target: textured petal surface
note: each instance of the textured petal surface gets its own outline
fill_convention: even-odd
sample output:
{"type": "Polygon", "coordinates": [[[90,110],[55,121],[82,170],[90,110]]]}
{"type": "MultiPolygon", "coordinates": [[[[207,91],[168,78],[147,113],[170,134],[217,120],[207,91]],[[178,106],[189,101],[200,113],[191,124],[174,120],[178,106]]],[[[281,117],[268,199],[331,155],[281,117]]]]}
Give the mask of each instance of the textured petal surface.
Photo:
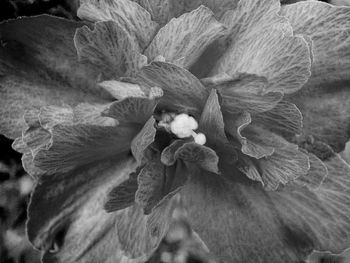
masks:
{"type": "Polygon", "coordinates": [[[188,11],[198,8],[201,4],[209,8],[213,11],[217,18],[219,18],[228,10],[233,9],[236,7],[238,0],[186,0],[185,3],[185,10],[188,11]]]}
{"type": "Polygon", "coordinates": [[[135,43],[128,33],[114,21],[104,21],[95,23],[95,27],[92,31],[86,26],[79,28],[76,32],[74,39],[75,44],[80,61],[84,62],[88,62],[99,68],[100,72],[107,78],[115,78],[134,75],[139,69],[147,63],[147,58],[140,53],[139,50],[138,43],[135,43]]]}
{"type": "Polygon", "coordinates": [[[104,209],[104,204],[107,200],[107,194],[117,185],[126,179],[130,173],[135,170],[135,162],[131,160],[124,160],[112,159],[101,163],[83,167],[70,173],[57,173],[53,175],[42,177],[40,183],[36,186],[29,209],[29,220],[27,224],[29,238],[35,246],[44,251],[44,262],[66,263],[71,262],[91,263],[96,262],[117,262],[134,263],[144,262],[158,244],[165,233],[170,219],[170,206],[165,205],[149,216],[144,216],[142,209],[136,206],[112,213],[107,213],[104,209]],[[132,232],[132,238],[128,238],[132,232]]]}
{"type": "Polygon", "coordinates": [[[337,156],[333,157],[325,162],[329,172],[328,177],[317,190],[311,190],[306,187],[299,187],[288,186],[274,192],[265,192],[258,183],[248,182],[232,167],[227,167],[223,173],[228,180],[205,173],[194,175],[190,182],[180,193],[187,209],[189,220],[193,228],[197,232],[208,247],[217,257],[220,262],[246,262],[259,263],[268,262],[275,263],[284,262],[288,263],[302,262],[313,249],[320,250],[328,250],[339,253],[350,245],[349,233],[350,221],[349,199],[350,167],[337,156]]]}
{"type": "Polygon", "coordinates": [[[282,12],[290,21],[296,34],[301,34],[309,36],[313,43],[313,55],[312,76],[306,85],[292,100],[300,109],[304,116],[304,133],[307,135],[312,135],[317,139],[328,143],[332,148],[338,152],[342,150],[350,135],[350,73],[350,7],[337,7],[319,2],[301,2],[296,4],[290,5],[283,7],[282,12]]]}
{"type": "Polygon", "coordinates": [[[103,0],[99,1],[91,0],[82,0],[80,8],[78,10],[78,16],[82,19],[94,22],[112,20],[119,24],[123,28],[136,40],[142,50],[147,47],[157,30],[157,23],[151,20],[151,17],[147,10],[146,10],[136,3],[130,0],[103,0]]]}
{"type": "Polygon", "coordinates": [[[173,63],[188,69],[198,58],[205,49],[209,45],[221,36],[222,36],[225,29],[225,27],[215,19],[213,13],[207,8],[202,6],[197,9],[189,13],[184,14],[178,18],[172,20],[162,28],[159,31],[145,52],[145,55],[151,60],[155,59],[158,56],[163,56],[167,62],[173,63]]]}
{"type": "Polygon", "coordinates": [[[275,107],[282,97],[282,94],[278,92],[265,92],[268,86],[268,82],[266,78],[251,74],[238,74],[232,77],[226,74],[221,74],[211,78],[207,78],[201,81],[208,86],[216,88],[220,94],[222,99],[223,109],[224,112],[228,112],[234,114],[241,113],[242,111],[246,111],[250,113],[256,113],[270,110],[275,107]]]}
{"type": "Polygon", "coordinates": [[[151,15],[152,19],[162,26],[168,22],[171,18],[176,17],[177,17],[183,13],[184,9],[184,0],[133,0],[138,3],[148,11],[151,15]]]}
{"type": "Polygon", "coordinates": [[[137,77],[136,81],[141,85],[146,85],[147,88],[158,87],[162,89],[164,93],[164,95],[159,103],[160,108],[169,110],[170,111],[191,113],[197,117],[204,106],[208,93],[206,89],[197,78],[185,69],[179,67],[173,64],[162,62],[152,62],[151,64],[142,68],[141,72],[137,77]]]}
{"type": "Polygon", "coordinates": [[[74,31],[84,24],[54,17],[46,16],[37,16],[39,17],[23,18],[2,23],[0,27],[0,35],[2,44],[0,48],[0,100],[1,106],[0,111],[1,117],[0,131],[11,138],[19,137],[24,124],[22,116],[27,109],[47,105],[76,105],[81,102],[102,101],[103,92],[96,89],[95,82],[96,72],[85,65],[79,65],[73,41],[74,31]]]}
{"type": "Polygon", "coordinates": [[[292,35],[292,31],[286,20],[278,15],[280,4],[278,0],[249,0],[239,2],[236,9],[225,13],[221,20],[230,29],[228,48],[217,63],[212,72],[213,75],[224,72],[232,76],[233,75],[241,72],[260,75],[267,78],[268,82],[267,91],[279,91],[285,93],[292,93],[301,88],[303,84],[307,81],[310,75],[310,55],[307,42],[301,37],[292,35]]]}

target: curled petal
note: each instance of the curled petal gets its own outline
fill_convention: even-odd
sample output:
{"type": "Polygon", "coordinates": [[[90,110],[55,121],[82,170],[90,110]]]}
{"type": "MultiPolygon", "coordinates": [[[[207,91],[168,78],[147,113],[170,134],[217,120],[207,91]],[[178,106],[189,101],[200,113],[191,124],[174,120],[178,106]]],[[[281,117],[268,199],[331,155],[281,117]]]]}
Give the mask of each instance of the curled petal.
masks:
{"type": "Polygon", "coordinates": [[[293,36],[291,28],[286,19],[278,15],[280,8],[280,3],[276,0],[249,0],[239,2],[236,9],[226,12],[221,21],[229,28],[230,32],[228,47],[212,71],[212,75],[224,72],[232,76],[238,73],[242,72],[259,75],[267,78],[268,82],[267,91],[280,92],[289,94],[299,90],[306,82],[310,75],[310,69],[311,63],[308,43],[300,36],[293,36]]]}
{"type": "Polygon", "coordinates": [[[162,28],[159,31],[145,52],[145,55],[151,60],[155,59],[159,55],[163,56],[167,62],[170,62],[188,69],[198,58],[207,46],[224,34],[225,27],[215,19],[213,13],[207,8],[202,6],[197,9],[189,13],[184,14],[178,18],[172,20],[162,28]]]}
{"type": "Polygon", "coordinates": [[[136,43],[139,43],[140,50],[144,50],[149,44],[157,30],[157,23],[151,20],[151,16],[146,10],[136,3],[130,0],[119,0],[115,1],[105,0],[98,1],[92,0],[82,0],[80,7],[78,10],[78,16],[82,19],[95,22],[112,20],[125,29],[127,33],[135,39],[136,43]]]}
{"type": "Polygon", "coordinates": [[[268,85],[267,79],[253,74],[238,74],[232,77],[225,74],[221,74],[216,76],[202,80],[207,86],[216,88],[222,97],[223,111],[235,114],[239,113],[243,111],[247,111],[250,113],[257,113],[267,111],[273,109],[282,98],[282,94],[278,92],[266,92],[268,85]]]}
{"type": "Polygon", "coordinates": [[[21,131],[25,126],[22,118],[25,111],[33,107],[39,107],[49,105],[69,105],[74,106],[82,102],[103,102],[107,97],[107,93],[95,88],[96,70],[86,65],[79,64],[74,46],[73,39],[75,30],[85,24],[45,15],[34,17],[22,18],[5,22],[0,25],[1,44],[0,49],[0,99],[1,107],[0,112],[2,116],[0,123],[0,131],[11,138],[15,138],[21,135],[21,131]]]}
{"type": "Polygon", "coordinates": [[[313,61],[312,68],[312,75],[310,79],[303,89],[290,99],[294,103],[299,107],[304,117],[304,124],[303,133],[306,135],[311,135],[318,140],[323,141],[331,146],[335,151],[339,152],[343,150],[346,142],[349,140],[350,132],[350,94],[349,89],[350,77],[349,73],[350,69],[350,55],[349,51],[350,43],[350,11],[349,7],[336,7],[325,3],[308,1],[282,7],[281,13],[289,19],[293,27],[294,33],[305,35],[312,40],[313,61]]]}
{"type": "Polygon", "coordinates": [[[260,262],[301,262],[314,250],[329,250],[335,253],[339,253],[350,245],[349,233],[350,223],[349,197],[350,169],[337,155],[324,162],[330,172],[326,180],[316,189],[305,187],[286,186],[277,191],[269,192],[264,191],[259,184],[248,182],[241,177],[234,167],[228,167],[223,173],[231,180],[226,180],[221,177],[214,177],[210,174],[202,173],[194,174],[189,183],[181,191],[182,200],[188,214],[188,219],[193,228],[220,262],[232,262],[232,261],[253,263],[260,262]]]}
{"type": "Polygon", "coordinates": [[[136,82],[141,85],[144,85],[149,88],[158,87],[163,90],[164,94],[158,105],[163,109],[167,109],[170,111],[190,113],[197,117],[204,106],[208,93],[206,89],[197,78],[185,69],[179,67],[173,64],[162,62],[152,62],[151,64],[142,68],[140,74],[136,77],[136,82]]]}
{"type": "Polygon", "coordinates": [[[74,39],[75,44],[80,61],[85,62],[87,61],[97,68],[106,78],[115,78],[134,75],[139,69],[147,63],[147,58],[140,53],[138,46],[125,30],[113,21],[96,22],[94,29],[90,30],[87,26],[77,29],[74,39]]]}

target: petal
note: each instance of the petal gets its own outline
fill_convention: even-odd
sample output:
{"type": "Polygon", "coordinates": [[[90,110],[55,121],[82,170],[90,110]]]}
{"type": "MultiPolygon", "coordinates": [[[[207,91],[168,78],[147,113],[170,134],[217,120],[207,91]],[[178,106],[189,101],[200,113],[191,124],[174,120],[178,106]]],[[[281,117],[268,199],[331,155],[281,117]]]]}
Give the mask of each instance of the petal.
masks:
{"type": "Polygon", "coordinates": [[[278,92],[265,92],[269,83],[266,78],[251,74],[238,74],[232,77],[225,74],[221,74],[210,78],[203,79],[202,82],[206,85],[217,89],[221,95],[223,107],[223,111],[235,114],[239,113],[243,111],[247,111],[251,113],[255,113],[267,111],[273,109],[282,98],[282,94],[278,92]]]}
{"type": "Polygon", "coordinates": [[[162,151],[161,160],[164,164],[169,166],[174,164],[179,158],[186,163],[191,163],[196,165],[200,168],[214,173],[219,173],[218,162],[219,164],[219,158],[215,152],[215,151],[208,147],[192,142],[187,142],[183,143],[182,140],[176,140],[162,151]]]}
{"type": "Polygon", "coordinates": [[[75,262],[82,263],[105,262],[121,262],[136,263],[143,262],[147,259],[157,246],[167,230],[171,214],[171,206],[167,203],[148,216],[144,216],[141,208],[135,206],[113,213],[106,213],[103,206],[107,199],[107,193],[114,187],[126,179],[129,174],[135,170],[135,161],[116,158],[98,164],[82,167],[70,173],[64,174],[60,173],[42,177],[40,183],[36,186],[29,208],[28,235],[32,243],[44,253],[43,261],[65,263],[75,262]]]}
{"type": "Polygon", "coordinates": [[[132,123],[144,125],[145,122],[151,117],[159,99],[162,95],[162,90],[158,88],[153,88],[150,93],[148,98],[146,97],[128,97],[120,101],[115,102],[110,105],[101,115],[106,116],[116,119],[120,123],[132,123]]]}
{"type": "Polygon", "coordinates": [[[111,190],[108,195],[108,200],[104,206],[104,209],[108,212],[113,212],[124,209],[128,207],[133,205],[135,202],[135,194],[138,188],[137,178],[139,171],[137,171],[130,174],[128,179],[123,182],[111,190]]]}
{"type": "Polygon", "coordinates": [[[147,63],[147,58],[138,51],[138,44],[134,42],[126,31],[115,22],[113,21],[104,21],[95,23],[94,29],[90,30],[87,26],[77,29],[76,33],[74,37],[74,41],[80,61],[90,63],[98,68],[101,73],[108,79],[134,75],[139,69],[147,63]]]}
{"type": "Polygon", "coordinates": [[[129,152],[131,143],[132,140],[137,133],[137,129],[133,127],[119,126],[121,127],[109,126],[103,127],[105,126],[86,125],[80,124],[67,126],[59,124],[52,128],[51,133],[52,138],[48,149],[42,149],[35,155],[34,160],[36,166],[50,174],[58,172],[67,172],[77,167],[110,157],[111,156],[115,156],[129,152]]]}
{"type": "Polygon", "coordinates": [[[267,91],[280,92],[289,94],[299,90],[306,82],[310,75],[310,56],[308,44],[301,36],[293,36],[291,28],[284,18],[278,15],[280,4],[277,0],[251,0],[239,2],[236,9],[226,12],[221,21],[230,29],[229,46],[215,66],[211,74],[213,75],[224,72],[232,76],[238,73],[247,73],[265,77],[268,81],[267,91]]]}
{"type": "Polygon", "coordinates": [[[217,144],[219,141],[224,143],[228,142],[227,138],[225,134],[225,129],[223,116],[221,111],[221,107],[219,102],[219,98],[216,90],[212,89],[202,113],[199,123],[199,129],[205,133],[212,144],[217,144]]]}
{"type": "Polygon", "coordinates": [[[296,105],[285,100],[282,100],[272,109],[268,111],[256,114],[253,117],[253,122],[258,125],[260,125],[271,131],[281,135],[286,138],[296,136],[294,135],[299,135],[302,133],[303,117],[300,111],[296,105]]]}
{"type": "Polygon", "coordinates": [[[207,8],[202,6],[197,9],[189,13],[184,14],[178,18],[172,20],[162,28],[159,31],[145,52],[145,54],[150,60],[154,60],[159,55],[163,56],[167,62],[173,63],[187,69],[196,61],[207,46],[224,34],[225,27],[215,19],[213,13],[207,8]]]}
{"type": "Polygon", "coordinates": [[[104,81],[100,83],[99,82],[99,86],[106,90],[106,91],[112,95],[115,99],[120,100],[130,97],[146,97],[147,91],[149,90],[144,90],[143,87],[135,84],[124,82],[114,80],[110,80],[108,81],[104,81]]]}
{"type": "Polygon", "coordinates": [[[335,151],[339,152],[344,149],[345,143],[349,140],[350,132],[350,97],[349,87],[350,79],[349,73],[350,69],[350,56],[349,52],[350,42],[350,9],[347,7],[336,7],[320,2],[302,2],[295,4],[283,7],[282,12],[290,21],[296,34],[306,35],[311,38],[313,43],[312,47],[313,55],[312,75],[305,87],[290,100],[296,104],[304,115],[304,134],[313,136],[317,139],[330,145],[335,151]]]}
{"type": "Polygon", "coordinates": [[[349,233],[350,229],[349,219],[350,215],[349,200],[350,167],[343,162],[335,155],[325,163],[329,170],[328,179],[316,190],[312,190],[305,187],[286,187],[278,191],[270,192],[263,191],[259,184],[250,183],[241,178],[234,168],[228,167],[225,172],[232,182],[204,172],[194,175],[180,193],[187,212],[189,221],[193,228],[220,262],[245,262],[249,263],[276,262],[302,262],[313,249],[321,250],[339,253],[350,245],[349,233]]]}
{"type": "Polygon", "coordinates": [[[186,168],[180,161],[172,167],[165,167],[159,159],[159,156],[156,156],[156,158],[149,161],[141,171],[138,177],[138,188],[135,195],[135,202],[142,206],[144,210],[145,214],[150,214],[153,210],[162,205],[162,203],[166,202],[180,190],[187,180],[186,168]]]}
{"type": "Polygon", "coordinates": [[[203,5],[211,9],[214,13],[217,18],[219,18],[228,10],[233,9],[236,7],[238,0],[189,0],[185,1],[185,11],[189,11],[193,10],[197,8],[201,5],[203,5]]]}
{"type": "Polygon", "coordinates": [[[184,0],[133,0],[136,2],[146,9],[151,15],[152,19],[162,26],[166,24],[171,18],[180,16],[184,11],[184,0]]]}
{"type": "Polygon", "coordinates": [[[162,62],[152,62],[151,64],[142,68],[141,72],[137,77],[137,81],[140,86],[144,85],[149,88],[158,87],[162,89],[164,93],[164,95],[158,104],[161,109],[167,109],[170,111],[190,113],[197,117],[204,106],[208,93],[205,88],[196,77],[186,70],[170,63],[162,62]]]}
{"type": "Polygon", "coordinates": [[[131,151],[133,155],[139,164],[144,163],[145,161],[145,154],[148,147],[154,142],[156,134],[156,130],[155,126],[156,122],[154,118],[155,117],[151,117],[146,123],[139,133],[136,136],[132,141],[131,146],[131,151]]]}
{"type": "Polygon", "coordinates": [[[151,20],[150,14],[143,8],[135,2],[128,0],[122,0],[112,1],[104,0],[100,1],[90,0],[82,0],[80,7],[78,10],[78,16],[82,19],[95,22],[102,21],[113,20],[126,30],[126,32],[136,40],[142,50],[147,47],[157,30],[157,24],[151,20]]]}
{"type": "Polygon", "coordinates": [[[95,79],[98,73],[86,65],[79,64],[77,58],[73,40],[75,30],[83,25],[82,23],[70,21],[63,19],[44,15],[35,17],[17,19],[2,23],[0,27],[1,40],[3,44],[0,48],[0,72],[1,76],[0,83],[0,100],[1,106],[0,110],[1,118],[0,131],[10,138],[15,138],[21,135],[21,131],[24,126],[22,117],[25,111],[33,107],[38,107],[46,105],[76,105],[81,102],[101,102],[106,94],[95,88],[95,79]]]}

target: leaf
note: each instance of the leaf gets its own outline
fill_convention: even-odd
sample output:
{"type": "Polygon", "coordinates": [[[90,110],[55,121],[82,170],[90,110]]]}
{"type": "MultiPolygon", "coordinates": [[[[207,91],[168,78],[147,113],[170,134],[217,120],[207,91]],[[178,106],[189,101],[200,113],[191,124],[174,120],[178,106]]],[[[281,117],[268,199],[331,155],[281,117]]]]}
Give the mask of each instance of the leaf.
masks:
{"type": "Polygon", "coordinates": [[[220,140],[226,143],[227,139],[225,133],[224,122],[218,95],[216,90],[212,89],[202,113],[199,123],[200,129],[205,133],[213,136],[207,136],[215,141],[220,140]]]}
{"type": "Polygon", "coordinates": [[[148,160],[146,160],[146,151],[149,146],[154,142],[156,134],[155,121],[154,117],[151,117],[145,124],[141,130],[132,141],[131,144],[131,151],[133,155],[139,164],[143,163],[148,160]]]}
{"type": "Polygon", "coordinates": [[[139,124],[143,125],[152,115],[155,109],[158,102],[162,95],[162,90],[158,88],[153,88],[148,98],[146,97],[128,97],[120,101],[117,101],[111,104],[101,115],[106,116],[116,119],[120,123],[132,123],[139,124]]]}
{"type": "Polygon", "coordinates": [[[2,117],[0,123],[0,131],[10,138],[15,138],[21,135],[21,131],[25,126],[22,117],[25,111],[31,108],[49,105],[69,105],[74,106],[82,102],[92,102],[103,103],[107,94],[95,87],[96,71],[87,65],[78,64],[73,38],[75,30],[85,24],[45,15],[34,17],[22,18],[0,23],[0,36],[2,43],[0,47],[0,101],[1,105],[0,112],[2,117]]]}
{"type": "Polygon", "coordinates": [[[304,125],[303,132],[306,136],[311,135],[316,139],[324,142],[332,147],[337,153],[344,149],[345,143],[350,139],[350,116],[349,114],[350,96],[348,87],[350,82],[349,72],[350,68],[350,54],[348,53],[350,42],[349,34],[350,30],[350,10],[346,7],[336,7],[325,3],[315,2],[302,2],[291,5],[284,6],[280,12],[290,20],[295,34],[300,34],[305,35],[311,39],[313,43],[312,48],[313,54],[312,75],[309,81],[302,90],[289,100],[297,105],[304,117],[303,121],[304,125]]]}
{"type": "Polygon", "coordinates": [[[253,74],[238,74],[232,77],[225,74],[222,74],[209,78],[203,80],[207,85],[217,89],[222,99],[222,103],[223,111],[235,114],[239,113],[243,111],[247,111],[250,113],[257,113],[267,111],[273,109],[282,98],[282,94],[278,92],[265,92],[268,85],[267,79],[253,74]]]}
{"type": "Polygon", "coordinates": [[[137,84],[143,85],[149,88],[158,87],[163,90],[164,94],[159,103],[159,107],[170,111],[190,113],[194,115],[199,115],[199,113],[204,106],[208,93],[205,88],[196,77],[186,70],[170,63],[162,62],[152,62],[151,64],[142,68],[140,73],[136,79],[137,84]]]}
{"type": "Polygon", "coordinates": [[[86,26],[78,29],[77,30],[74,37],[74,41],[80,61],[90,63],[98,68],[101,73],[108,79],[126,76],[132,76],[143,66],[147,64],[147,58],[140,53],[139,50],[138,43],[133,40],[125,30],[114,21],[103,21],[95,23],[93,31],[86,26]]]}
{"type": "Polygon", "coordinates": [[[235,9],[227,12],[222,17],[221,21],[230,31],[228,47],[211,72],[211,76],[221,73],[226,73],[231,76],[242,72],[250,74],[254,74],[264,77],[268,80],[267,92],[279,92],[289,94],[299,90],[306,82],[310,76],[310,68],[311,64],[308,43],[300,36],[293,36],[291,28],[286,19],[278,15],[280,8],[280,3],[276,0],[249,0],[247,1],[240,1],[235,9]]]}
{"type": "Polygon", "coordinates": [[[283,187],[279,191],[265,192],[259,184],[250,183],[243,179],[233,166],[228,166],[224,169],[222,178],[203,172],[193,175],[189,183],[181,190],[180,194],[187,213],[189,222],[193,228],[220,262],[245,262],[249,263],[264,262],[303,262],[312,250],[330,251],[334,253],[339,253],[350,245],[349,233],[350,229],[349,219],[350,215],[349,197],[350,169],[338,156],[324,162],[329,169],[329,176],[317,190],[312,190],[305,187],[283,187]]]}
{"type": "Polygon", "coordinates": [[[205,170],[215,173],[219,173],[218,163],[219,159],[214,150],[208,147],[192,142],[181,143],[181,140],[176,140],[171,144],[163,150],[161,157],[162,162],[166,165],[173,165],[176,160],[180,159],[185,162],[192,163],[205,170]]]}
{"type": "Polygon", "coordinates": [[[166,61],[188,69],[196,61],[207,46],[224,34],[225,27],[215,19],[213,13],[207,8],[202,6],[197,9],[189,13],[184,14],[178,18],[173,19],[162,28],[158,32],[147,49],[145,51],[145,55],[151,60],[153,60],[160,55],[164,57],[166,61]]]}
{"type": "Polygon", "coordinates": [[[126,31],[139,45],[141,51],[145,49],[153,38],[154,35],[157,29],[157,24],[151,20],[150,14],[143,8],[135,2],[128,0],[120,0],[114,1],[104,0],[100,1],[90,0],[82,0],[77,14],[79,18],[95,22],[113,20],[126,30],[126,31]]]}

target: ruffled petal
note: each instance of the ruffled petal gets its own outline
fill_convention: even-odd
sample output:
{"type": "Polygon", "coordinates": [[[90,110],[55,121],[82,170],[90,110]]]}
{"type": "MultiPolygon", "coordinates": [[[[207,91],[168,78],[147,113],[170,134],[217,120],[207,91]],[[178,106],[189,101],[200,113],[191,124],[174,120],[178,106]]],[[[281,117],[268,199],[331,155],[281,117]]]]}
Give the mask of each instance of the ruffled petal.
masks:
{"type": "Polygon", "coordinates": [[[184,0],[132,0],[138,3],[143,7],[151,14],[152,20],[156,21],[158,24],[162,26],[166,24],[172,18],[180,16],[184,11],[184,0]]]}
{"type": "Polygon", "coordinates": [[[223,113],[227,112],[233,114],[237,114],[246,111],[250,113],[257,113],[267,111],[273,109],[282,98],[284,96],[279,92],[266,92],[268,87],[268,82],[266,78],[251,74],[238,74],[235,76],[230,76],[225,73],[224,74],[220,74],[210,78],[202,79],[202,81],[206,86],[216,88],[221,95],[223,107],[223,113]]]}
{"type": "Polygon", "coordinates": [[[90,30],[87,26],[77,29],[76,33],[74,37],[74,41],[80,61],[89,63],[98,68],[100,73],[104,75],[104,77],[108,79],[134,75],[141,67],[147,64],[147,58],[139,52],[138,43],[135,43],[128,33],[114,21],[104,21],[95,23],[94,29],[90,30]]]}
{"type": "Polygon", "coordinates": [[[144,50],[153,38],[158,26],[155,22],[151,20],[151,16],[146,10],[136,3],[130,0],[119,0],[115,1],[103,0],[99,1],[91,0],[82,0],[80,7],[78,10],[78,16],[82,19],[94,22],[112,20],[125,29],[127,33],[135,39],[141,49],[144,50]]]}
{"type": "Polygon", "coordinates": [[[201,5],[203,5],[211,9],[214,13],[217,18],[219,18],[227,11],[235,8],[237,5],[238,0],[186,0],[184,5],[185,7],[185,11],[187,12],[193,10],[197,8],[201,5]]]}
{"type": "Polygon", "coordinates": [[[187,69],[191,67],[205,49],[209,45],[221,36],[222,36],[225,30],[225,27],[215,19],[213,14],[210,9],[202,6],[197,9],[189,13],[184,14],[178,18],[172,20],[162,28],[159,31],[145,52],[145,55],[151,60],[155,59],[158,56],[163,56],[167,62],[173,63],[187,69]]]}
{"type": "Polygon", "coordinates": [[[219,174],[219,168],[218,166],[219,162],[219,158],[214,150],[208,147],[192,142],[188,142],[181,140],[177,140],[164,149],[161,155],[161,160],[165,165],[170,166],[174,164],[177,160],[181,160],[189,164],[194,164],[200,168],[204,170],[219,174]]]}
{"type": "Polygon", "coordinates": [[[143,262],[147,259],[157,246],[167,230],[170,221],[171,207],[165,204],[149,216],[144,216],[141,208],[136,206],[112,213],[106,213],[103,206],[107,199],[107,193],[114,187],[126,179],[135,168],[135,162],[129,159],[125,160],[119,158],[83,167],[69,173],[59,173],[42,177],[33,194],[29,208],[29,220],[27,224],[28,236],[32,243],[43,252],[43,262],[67,263],[72,262],[88,263],[99,262],[117,262],[138,263],[143,262]],[[129,233],[133,233],[132,238],[129,233]]]}
{"type": "Polygon", "coordinates": [[[158,87],[163,90],[164,94],[158,105],[162,109],[166,109],[170,111],[191,113],[190,114],[198,117],[201,111],[204,106],[208,93],[206,89],[196,77],[186,70],[173,64],[162,62],[152,62],[151,64],[142,68],[140,73],[135,80],[140,86],[145,86],[149,88],[158,87]]]}
{"type": "Polygon", "coordinates": [[[225,128],[223,116],[221,111],[221,107],[219,102],[219,98],[216,90],[212,89],[202,113],[201,117],[199,121],[199,129],[206,134],[210,144],[215,145],[219,144],[219,142],[224,143],[228,142],[227,138],[225,134],[225,128]]]}
{"type": "Polygon", "coordinates": [[[289,94],[299,90],[306,82],[310,75],[310,56],[308,44],[301,36],[293,36],[291,28],[286,19],[278,15],[280,4],[278,0],[250,0],[239,2],[236,9],[226,12],[221,21],[229,28],[230,32],[228,47],[213,69],[211,74],[213,75],[225,72],[229,75],[233,76],[238,73],[245,73],[254,74],[267,78],[268,84],[266,91],[280,92],[289,94]]]}
{"type": "Polygon", "coordinates": [[[311,2],[303,2],[283,7],[281,13],[289,19],[293,27],[295,33],[305,35],[311,38],[313,55],[312,75],[305,87],[290,100],[296,104],[304,115],[304,127],[303,131],[305,135],[312,135],[317,139],[323,141],[331,146],[335,150],[339,152],[343,149],[350,136],[350,92],[349,88],[350,82],[350,55],[349,51],[350,47],[350,9],[347,7],[336,7],[325,3],[309,1],[311,2]]]}
{"type": "Polygon", "coordinates": [[[0,100],[1,106],[0,113],[2,117],[0,123],[0,131],[10,138],[21,136],[21,131],[25,126],[22,117],[25,111],[33,107],[38,107],[48,105],[76,105],[81,102],[104,102],[103,97],[108,98],[106,93],[95,88],[95,80],[98,73],[90,67],[78,63],[73,38],[75,30],[84,24],[63,19],[44,15],[35,17],[17,19],[5,22],[0,25],[1,40],[3,44],[0,48],[0,100]]]}
{"type": "Polygon", "coordinates": [[[143,87],[136,84],[125,82],[118,81],[114,80],[107,80],[109,81],[104,81],[100,83],[99,82],[99,86],[105,90],[115,98],[115,99],[120,100],[130,97],[147,97],[148,92],[149,94],[149,89],[144,89],[143,87]]]}
{"type": "Polygon", "coordinates": [[[350,183],[350,167],[337,156],[334,156],[325,162],[329,172],[327,179],[315,190],[305,187],[290,185],[273,192],[265,192],[259,184],[248,182],[232,167],[228,167],[223,174],[228,180],[202,172],[194,175],[180,193],[188,214],[189,221],[193,228],[220,262],[234,262],[257,263],[270,262],[275,263],[284,262],[288,263],[304,261],[309,253],[315,250],[329,250],[335,253],[339,253],[350,245],[349,233],[350,229],[349,189],[350,183]]]}

